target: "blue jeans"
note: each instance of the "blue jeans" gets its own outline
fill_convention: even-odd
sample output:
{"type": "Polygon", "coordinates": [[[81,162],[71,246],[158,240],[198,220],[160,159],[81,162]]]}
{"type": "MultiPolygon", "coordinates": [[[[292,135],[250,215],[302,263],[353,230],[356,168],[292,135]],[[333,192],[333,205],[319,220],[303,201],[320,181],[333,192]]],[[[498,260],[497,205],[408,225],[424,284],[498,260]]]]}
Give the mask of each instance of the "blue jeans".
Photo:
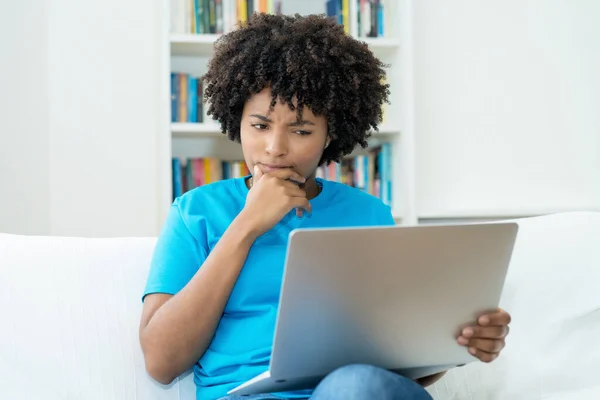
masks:
{"type": "MultiPolygon", "coordinates": [[[[328,375],[318,384],[309,400],[375,400],[433,400],[428,392],[420,385],[412,380],[384,369],[368,365],[354,364],[339,368],[328,375]]],[[[281,398],[268,394],[261,394],[257,395],[239,396],[235,395],[223,398],[229,400],[276,400],[281,398]]]]}

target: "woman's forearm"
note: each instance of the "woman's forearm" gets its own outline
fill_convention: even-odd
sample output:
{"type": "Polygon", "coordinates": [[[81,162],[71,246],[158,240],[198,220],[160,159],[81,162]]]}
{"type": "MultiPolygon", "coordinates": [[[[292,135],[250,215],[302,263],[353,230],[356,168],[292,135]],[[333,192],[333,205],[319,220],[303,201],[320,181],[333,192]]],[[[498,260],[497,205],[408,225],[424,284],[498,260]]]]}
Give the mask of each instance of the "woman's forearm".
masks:
{"type": "Polygon", "coordinates": [[[168,384],[190,367],[202,357],[211,341],[231,292],[247,257],[250,248],[255,239],[255,234],[247,227],[242,218],[238,218],[231,224],[192,279],[179,293],[169,298],[157,309],[140,332],[140,340],[149,374],[157,381],[168,384]]]}

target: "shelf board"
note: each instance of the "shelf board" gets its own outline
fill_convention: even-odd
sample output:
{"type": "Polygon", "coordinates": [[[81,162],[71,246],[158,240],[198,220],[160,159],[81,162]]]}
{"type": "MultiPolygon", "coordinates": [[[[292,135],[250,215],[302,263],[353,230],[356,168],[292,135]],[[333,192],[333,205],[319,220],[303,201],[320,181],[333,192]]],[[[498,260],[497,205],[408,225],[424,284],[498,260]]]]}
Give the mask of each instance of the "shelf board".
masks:
{"type": "Polygon", "coordinates": [[[212,34],[171,34],[170,37],[171,51],[171,55],[182,56],[212,56],[214,43],[220,35],[212,34]]]}
{"type": "MultiPolygon", "coordinates": [[[[201,138],[208,138],[221,137],[226,138],[226,136],[222,133],[218,124],[213,122],[207,123],[171,123],[170,129],[172,137],[201,138]]],[[[380,127],[379,132],[372,135],[372,138],[398,135],[399,131],[392,128],[392,127],[383,125],[385,126],[380,127]]]]}
{"type": "Polygon", "coordinates": [[[206,137],[207,138],[221,137],[226,138],[226,137],[221,131],[219,126],[215,123],[171,123],[171,133],[172,137],[202,138],[206,137]]]}
{"type": "Polygon", "coordinates": [[[384,124],[379,127],[379,131],[378,132],[374,132],[372,136],[376,137],[377,136],[391,136],[398,135],[400,134],[399,129],[395,129],[394,127],[387,125],[384,124]]]}
{"type": "MultiPolygon", "coordinates": [[[[213,52],[213,48],[214,42],[221,36],[216,34],[170,34],[171,56],[211,56],[213,52]]],[[[359,37],[358,40],[367,43],[370,48],[376,56],[380,57],[394,51],[400,47],[400,41],[395,38],[371,38],[359,37]]]]}
{"type": "Polygon", "coordinates": [[[376,57],[381,59],[385,61],[385,59],[399,50],[400,46],[400,41],[395,38],[359,38],[357,39],[366,42],[370,49],[376,57]]]}

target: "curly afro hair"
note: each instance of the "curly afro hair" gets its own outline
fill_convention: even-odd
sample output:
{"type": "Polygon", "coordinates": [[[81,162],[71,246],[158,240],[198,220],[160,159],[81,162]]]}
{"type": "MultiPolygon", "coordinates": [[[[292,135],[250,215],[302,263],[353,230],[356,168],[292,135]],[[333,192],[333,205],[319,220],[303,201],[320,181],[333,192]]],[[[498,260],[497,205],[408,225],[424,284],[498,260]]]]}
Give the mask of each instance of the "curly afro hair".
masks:
{"type": "Polygon", "coordinates": [[[378,131],[378,124],[382,119],[382,107],[384,102],[388,102],[389,85],[385,83],[385,65],[374,56],[366,44],[346,35],[344,28],[333,19],[324,15],[295,16],[254,13],[246,24],[239,23],[236,29],[222,36],[215,42],[213,58],[209,62],[207,73],[201,77],[204,87],[204,101],[210,104],[206,112],[221,124],[222,132],[228,134],[229,139],[240,142],[240,129],[243,107],[248,98],[268,86],[273,96],[271,107],[275,106],[278,99],[285,102],[301,118],[303,106],[309,107],[315,115],[324,115],[327,120],[330,143],[323,153],[320,164],[340,161],[342,157],[350,153],[359,145],[366,148],[370,130],[378,131]],[[292,102],[296,98],[297,108],[292,102]]]}

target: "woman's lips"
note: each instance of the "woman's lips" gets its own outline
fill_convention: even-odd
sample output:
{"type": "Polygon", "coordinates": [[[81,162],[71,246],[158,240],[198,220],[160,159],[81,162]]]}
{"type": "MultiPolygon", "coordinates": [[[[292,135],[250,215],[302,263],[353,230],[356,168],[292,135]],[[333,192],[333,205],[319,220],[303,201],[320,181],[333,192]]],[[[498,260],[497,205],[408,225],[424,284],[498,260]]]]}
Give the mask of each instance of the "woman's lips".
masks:
{"type": "Polygon", "coordinates": [[[282,169],[291,168],[290,166],[281,165],[271,164],[262,164],[261,162],[261,168],[263,171],[264,172],[270,172],[282,169]]]}

